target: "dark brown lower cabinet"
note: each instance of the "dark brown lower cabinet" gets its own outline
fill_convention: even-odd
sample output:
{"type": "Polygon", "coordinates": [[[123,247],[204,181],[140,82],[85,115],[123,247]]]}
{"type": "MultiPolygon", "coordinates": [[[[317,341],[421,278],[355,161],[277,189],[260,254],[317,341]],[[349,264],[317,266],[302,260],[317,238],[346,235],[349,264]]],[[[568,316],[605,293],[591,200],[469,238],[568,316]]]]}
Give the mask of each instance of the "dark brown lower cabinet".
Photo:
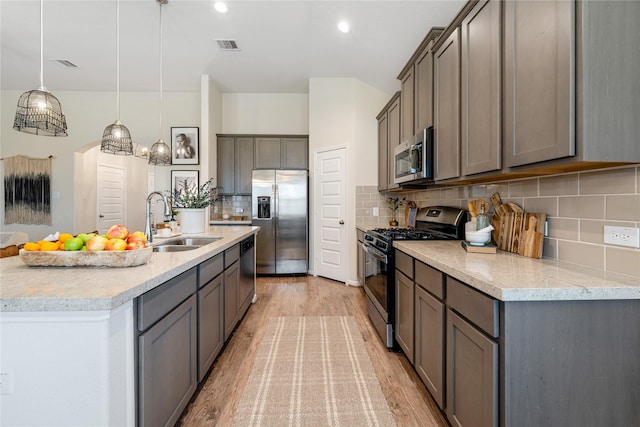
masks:
{"type": "Polygon", "coordinates": [[[202,381],[224,345],[224,333],[222,313],[224,312],[224,292],[223,285],[224,275],[220,274],[198,291],[199,340],[199,358],[198,381],[202,381]]]}
{"type": "Polygon", "coordinates": [[[239,264],[237,261],[224,271],[224,333],[225,341],[229,338],[235,327],[238,321],[238,297],[239,275],[239,264]]]}
{"type": "Polygon", "coordinates": [[[404,275],[400,270],[396,270],[396,289],[395,302],[396,306],[395,321],[395,334],[396,340],[410,362],[413,364],[414,354],[414,284],[413,280],[404,275]]]}
{"type": "Polygon", "coordinates": [[[197,387],[197,312],[196,296],[192,295],[185,301],[150,328],[139,336],[139,403],[139,426],[174,426],[190,400],[197,387]]]}
{"type": "Polygon", "coordinates": [[[415,285],[415,349],[414,368],[440,408],[444,407],[444,372],[443,368],[444,352],[444,322],[445,308],[444,303],[427,292],[418,285],[415,285]]]}
{"type": "Polygon", "coordinates": [[[466,426],[483,427],[498,426],[498,344],[486,336],[472,325],[448,308],[447,315],[447,393],[446,414],[453,426],[466,426]]]}

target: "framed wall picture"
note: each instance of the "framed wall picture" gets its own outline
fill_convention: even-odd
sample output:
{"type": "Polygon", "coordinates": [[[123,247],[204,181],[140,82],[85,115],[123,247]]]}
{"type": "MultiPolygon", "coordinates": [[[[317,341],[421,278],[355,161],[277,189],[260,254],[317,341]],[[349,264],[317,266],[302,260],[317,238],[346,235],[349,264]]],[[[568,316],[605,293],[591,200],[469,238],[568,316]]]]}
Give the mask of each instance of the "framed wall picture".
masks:
{"type": "Polygon", "coordinates": [[[171,132],[172,164],[189,165],[199,165],[199,127],[172,127],[171,132]]]}
{"type": "Polygon", "coordinates": [[[195,170],[171,170],[171,190],[172,194],[182,189],[186,183],[188,186],[196,188],[199,186],[199,171],[195,170]]]}

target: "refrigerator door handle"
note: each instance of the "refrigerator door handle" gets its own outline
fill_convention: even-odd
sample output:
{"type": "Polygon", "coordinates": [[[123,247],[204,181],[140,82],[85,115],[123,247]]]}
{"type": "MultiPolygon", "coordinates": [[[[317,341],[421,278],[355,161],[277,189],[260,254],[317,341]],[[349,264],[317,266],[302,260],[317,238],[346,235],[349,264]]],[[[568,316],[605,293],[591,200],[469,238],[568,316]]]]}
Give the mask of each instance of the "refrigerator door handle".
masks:
{"type": "Polygon", "coordinates": [[[274,222],[274,226],[273,228],[274,232],[274,236],[278,237],[279,233],[278,227],[279,225],[279,220],[278,222],[279,217],[278,208],[279,208],[278,203],[279,194],[278,193],[278,184],[277,183],[272,185],[273,189],[274,198],[273,196],[274,210],[274,216],[273,214],[274,222]]]}

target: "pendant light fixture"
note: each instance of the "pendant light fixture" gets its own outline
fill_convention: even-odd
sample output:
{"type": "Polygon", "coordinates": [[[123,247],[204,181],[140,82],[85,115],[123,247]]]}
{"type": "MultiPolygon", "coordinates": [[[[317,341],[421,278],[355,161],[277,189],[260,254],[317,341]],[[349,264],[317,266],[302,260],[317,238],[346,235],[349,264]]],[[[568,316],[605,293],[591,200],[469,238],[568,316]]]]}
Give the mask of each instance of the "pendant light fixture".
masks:
{"type": "Polygon", "coordinates": [[[125,125],[119,120],[120,116],[120,84],[119,61],[120,53],[119,30],[119,0],[116,0],[116,83],[117,113],[117,120],[112,124],[107,126],[103,133],[100,151],[108,153],[122,155],[133,155],[133,142],[129,131],[125,125]]]}
{"type": "Polygon", "coordinates": [[[162,75],[163,62],[162,60],[163,56],[162,31],[162,5],[168,3],[168,0],[157,0],[159,4],[159,78],[160,86],[159,90],[160,98],[160,110],[159,133],[160,137],[158,141],[153,144],[150,150],[148,158],[148,163],[152,165],[157,165],[166,166],[171,164],[171,148],[163,141],[162,137],[163,119],[162,121],[163,101],[163,88],[162,84],[163,80],[162,75]]]}
{"type": "Polygon", "coordinates": [[[67,136],[67,128],[66,119],[62,111],[62,108],[58,99],[45,88],[44,84],[43,61],[43,17],[44,1],[40,0],[40,84],[38,88],[24,93],[19,98],[16,111],[13,128],[18,131],[37,135],[50,136],[67,136]]]}

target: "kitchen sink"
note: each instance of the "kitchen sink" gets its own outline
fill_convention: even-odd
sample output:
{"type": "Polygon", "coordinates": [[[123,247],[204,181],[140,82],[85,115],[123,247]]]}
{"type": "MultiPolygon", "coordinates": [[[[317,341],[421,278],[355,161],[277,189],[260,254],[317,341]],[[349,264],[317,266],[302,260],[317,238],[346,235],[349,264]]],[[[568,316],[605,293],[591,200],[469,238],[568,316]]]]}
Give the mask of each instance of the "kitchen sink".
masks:
{"type": "Polygon", "coordinates": [[[153,252],[177,252],[193,250],[221,239],[221,237],[183,237],[179,238],[171,239],[153,246],[153,252]]]}
{"type": "Polygon", "coordinates": [[[201,247],[201,245],[174,245],[164,244],[157,246],[153,246],[153,252],[177,252],[188,251],[196,249],[201,247]]]}
{"type": "Polygon", "coordinates": [[[181,237],[179,238],[171,239],[164,242],[157,246],[170,245],[174,245],[197,246],[203,246],[212,243],[221,239],[221,237],[181,237]]]}

